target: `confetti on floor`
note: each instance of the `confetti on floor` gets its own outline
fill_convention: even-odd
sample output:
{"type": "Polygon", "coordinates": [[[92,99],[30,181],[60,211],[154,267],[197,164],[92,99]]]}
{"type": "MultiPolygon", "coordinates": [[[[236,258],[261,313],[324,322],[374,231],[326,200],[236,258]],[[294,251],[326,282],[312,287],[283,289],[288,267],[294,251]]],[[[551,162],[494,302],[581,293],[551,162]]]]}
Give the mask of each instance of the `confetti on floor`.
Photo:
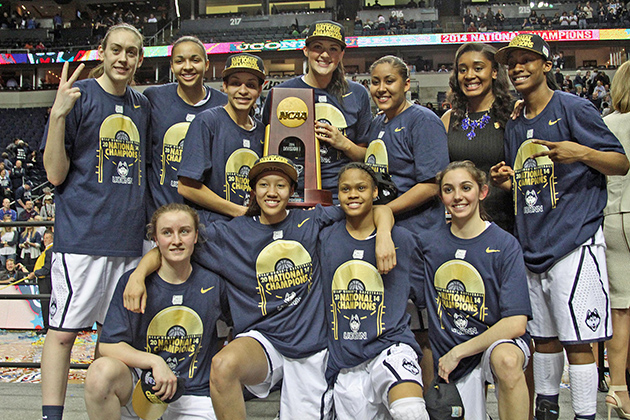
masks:
{"type": "MultiPolygon", "coordinates": [[[[35,331],[17,330],[0,330],[0,362],[40,362],[45,335],[38,335],[35,331]]],[[[78,335],[73,348],[71,359],[72,364],[83,364],[90,363],[93,358],[96,339],[96,332],[83,332],[78,335]]],[[[20,382],[37,383],[41,381],[40,368],[8,368],[0,367],[0,382],[20,382]]],[[[69,383],[81,383],[85,380],[86,369],[72,369],[69,374],[69,383]]]]}

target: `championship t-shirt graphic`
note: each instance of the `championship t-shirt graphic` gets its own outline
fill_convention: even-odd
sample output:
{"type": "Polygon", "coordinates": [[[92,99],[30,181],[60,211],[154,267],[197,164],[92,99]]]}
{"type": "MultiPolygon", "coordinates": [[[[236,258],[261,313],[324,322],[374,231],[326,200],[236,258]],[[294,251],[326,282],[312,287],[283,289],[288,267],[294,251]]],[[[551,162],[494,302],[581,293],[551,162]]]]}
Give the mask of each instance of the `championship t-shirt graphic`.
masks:
{"type": "MultiPolygon", "coordinates": [[[[166,177],[167,171],[177,172],[182,155],[184,141],[190,122],[181,122],[173,125],[168,129],[164,135],[162,153],[161,158],[160,185],[164,185],[166,177]]],[[[170,181],[170,187],[177,188],[178,184],[175,176],[170,181]]]]}
{"type": "Polygon", "coordinates": [[[146,351],[155,354],[169,353],[170,354],[165,360],[173,372],[179,377],[193,378],[195,371],[198,367],[196,361],[200,351],[203,337],[203,322],[196,312],[186,306],[171,306],[160,311],[152,320],[147,329],[147,338],[146,351]],[[190,362],[183,365],[188,367],[188,372],[180,372],[179,366],[185,359],[190,362]]]}
{"type": "Polygon", "coordinates": [[[119,114],[112,114],[102,122],[99,132],[98,158],[97,173],[99,183],[108,182],[115,184],[133,184],[136,178],[135,184],[141,185],[140,144],[140,134],[134,122],[127,116],[119,114]]]}
{"type": "Polygon", "coordinates": [[[338,267],[333,277],[332,288],[332,325],[334,340],[371,340],[381,335],[385,327],[383,317],[385,312],[383,279],[375,267],[370,263],[360,260],[351,260],[338,267]],[[343,331],[343,336],[339,337],[339,330],[343,331]],[[345,322],[347,326],[339,326],[345,322]]]}
{"type": "Polygon", "coordinates": [[[435,274],[434,284],[437,295],[437,310],[441,328],[450,328],[452,333],[462,336],[475,336],[485,331],[487,327],[483,324],[487,315],[487,309],[485,299],[485,287],[481,276],[475,267],[466,261],[455,259],[446,262],[439,267],[435,274]]]}
{"type": "Polygon", "coordinates": [[[305,285],[310,289],[312,274],[312,261],[310,255],[300,242],[287,240],[276,240],[265,247],[260,253],[256,261],[257,290],[260,296],[259,307],[263,316],[267,315],[270,308],[275,308],[275,311],[280,311],[289,306],[298,305],[302,298],[299,289],[305,285]]]}
{"type": "Polygon", "coordinates": [[[225,168],[225,200],[241,204],[245,206],[249,205],[250,192],[249,177],[249,171],[259,157],[253,150],[245,148],[241,148],[234,151],[227,160],[225,168]]]}
{"type": "Polygon", "coordinates": [[[556,207],[558,199],[558,195],[556,191],[556,186],[557,182],[554,170],[554,165],[550,158],[546,156],[542,156],[535,158],[531,156],[537,153],[549,150],[546,146],[534,143],[530,140],[527,140],[519,147],[514,164],[514,177],[515,183],[514,192],[515,214],[521,212],[525,215],[529,214],[542,213],[546,210],[552,209],[556,207]]]}

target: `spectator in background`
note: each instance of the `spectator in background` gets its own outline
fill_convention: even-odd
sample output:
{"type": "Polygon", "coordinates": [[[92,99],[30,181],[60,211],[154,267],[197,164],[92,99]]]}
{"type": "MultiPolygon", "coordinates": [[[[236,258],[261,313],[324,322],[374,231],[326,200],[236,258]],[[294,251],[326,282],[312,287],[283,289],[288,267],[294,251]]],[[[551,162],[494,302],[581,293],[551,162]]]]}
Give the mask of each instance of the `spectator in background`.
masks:
{"type": "Polygon", "coordinates": [[[11,221],[16,221],[17,219],[17,214],[15,210],[11,209],[10,204],[10,199],[8,198],[4,198],[2,202],[2,206],[0,209],[0,220],[4,220],[5,215],[7,215],[7,214],[11,216],[11,221]]]}
{"type": "Polygon", "coordinates": [[[12,187],[15,192],[19,187],[23,185],[25,181],[25,170],[22,164],[22,160],[16,160],[14,167],[10,174],[12,181],[12,187]]]}
{"type": "Polygon", "coordinates": [[[13,163],[10,158],[9,153],[5,152],[3,152],[1,158],[2,156],[2,163],[4,163],[5,167],[9,172],[9,174],[12,170],[14,166],[13,163]]]}
{"type": "Polygon", "coordinates": [[[53,195],[48,195],[44,196],[42,205],[40,211],[40,215],[43,221],[47,221],[54,220],[55,214],[55,204],[53,200],[53,195]]]}
{"type": "Polygon", "coordinates": [[[0,171],[0,197],[12,198],[12,183],[8,171],[3,167],[0,171]]]}
{"type": "Polygon", "coordinates": [[[29,180],[22,185],[15,190],[16,210],[18,214],[18,218],[25,208],[25,203],[31,199],[32,191],[31,193],[32,184],[29,180]]]}
{"type": "Polygon", "coordinates": [[[21,221],[27,221],[38,215],[38,211],[34,208],[34,202],[31,200],[27,200],[24,204],[24,209],[18,216],[18,220],[21,221]]]}
{"type": "Polygon", "coordinates": [[[548,29],[551,25],[550,21],[547,18],[544,13],[540,15],[539,24],[541,28],[542,29],[548,29]]]}
{"type": "Polygon", "coordinates": [[[577,27],[578,25],[578,17],[573,13],[575,12],[571,11],[569,13],[569,25],[577,27]]]}
{"type": "Polygon", "coordinates": [[[569,26],[569,17],[566,11],[564,11],[560,17],[560,25],[563,26],[569,26]]]}
{"type": "Polygon", "coordinates": [[[0,276],[0,283],[4,284],[8,284],[16,282],[18,280],[25,278],[28,271],[25,266],[20,263],[15,264],[15,259],[9,257],[6,261],[5,269],[0,276]]]}
{"type": "Polygon", "coordinates": [[[502,9],[498,9],[497,13],[494,16],[495,22],[497,29],[503,29],[505,18],[504,14],[502,13],[502,9]]]}
{"type": "Polygon", "coordinates": [[[555,74],[554,74],[556,82],[560,88],[563,84],[564,76],[561,72],[559,67],[558,66],[555,70],[555,74]]]}
{"type": "MultiPolygon", "coordinates": [[[[38,258],[41,253],[42,238],[39,232],[32,226],[27,226],[20,236],[19,247],[21,249],[20,254],[21,260],[28,271],[32,271],[34,267],[36,259],[38,258]]],[[[27,222],[34,222],[34,218],[29,218],[27,222]]]]}
{"type": "MultiPolygon", "coordinates": [[[[2,226],[0,229],[0,263],[4,268],[7,258],[15,259],[17,255],[18,233],[16,228],[12,226],[2,226]]],[[[5,214],[3,218],[3,222],[7,223],[12,221],[10,214],[5,214]]]]}
{"type": "Polygon", "coordinates": [[[584,77],[583,79],[581,70],[577,70],[573,82],[574,88],[575,86],[576,90],[578,85],[583,87],[585,86],[584,77]]]}
{"type": "MultiPolygon", "coordinates": [[[[37,279],[38,289],[40,294],[50,294],[52,290],[50,273],[51,267],[53,239],[53,232],[48,229],[44,232],[42,241],[44,249],[35,263],[33,271],[27,275],[29,280],[37,279]]],[[[50,299],[42,299],[41,304],[43,323],[43,333],[46,333],[49,325],[49,305],[50,299]]]]}

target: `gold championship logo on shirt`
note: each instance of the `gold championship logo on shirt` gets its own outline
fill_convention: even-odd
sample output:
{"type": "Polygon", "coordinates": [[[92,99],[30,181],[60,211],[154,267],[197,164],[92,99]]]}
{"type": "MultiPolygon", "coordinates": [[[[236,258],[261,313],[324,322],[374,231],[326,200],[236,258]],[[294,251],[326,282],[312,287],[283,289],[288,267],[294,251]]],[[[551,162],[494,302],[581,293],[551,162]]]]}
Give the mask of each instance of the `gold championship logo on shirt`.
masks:
{"type": "Polygon", "coordinates": [[[339,317],[340,313],[349,323],[350,331],[344,331],[342,339],[347,340],[368,340],[368,333],[374,337],[381,335],[385,329],[383,318],[385,312],[383,279],[375,267],[370,263],[360,260],[350,260],[338,267],[333,276],[332,289],[332,327],[335,340],[339,340],[339,317]],[[376,317],[376,331],[367,331],[361,328],[361,322],[369,317],[376,317]]]}
{"type": "MultiPolygon", "coordinates": [[[[168,168],[176,172],[181,161],[183,148],[183,142],[191,122],[180,122],[170,127],[166,132],[163,139],[160,179],[160,185],[164,185],[166,172],[168,168]]],[[[171,187],[177,188],[177,180],[171,180],[171,187]]]]}
{"type": "Polygon", "coordinates": [[[253,150],[245,148],[240,148],[233,152],[227,160],[225,170],[226,181],[225,186],[225,200],[248,206],[249,204],[249,192],[251,189],[249,183],[249,171],[259,157],[253,150]]]}
{"type": "Polygon", "coordinates": [[[442,330],[446,328],[443,322],[443,315],[453,318],[451,322],[455,327],[450,330],[456,334],[473,336],[483,332],[474,327],[470,327],[468,319],[471,317],[483,323],[487,314],[487,308],[485,304],[485,286],[482,278],[477,269],[468,262],[456,259],[448,261],[441,265],[435,273],[434,286],[437,293],[437,310],[442,330]]]}
{"type": "Polygon", "coordinates": [[[387,148],[385,144],[382,140],[378,139],[370,142],[368,147],[366,151],[365,159],[365,163],[371,167],[375,172],[388,174],[388,161],[387,148]]]}
{"type": "Polygon", "coordinates": [[[343,42],[343,37],[341,33],[341,29],[340,26],[329,23],[323,22],[319,22],[321,23],[317,23],[314,30],[310,36],[314,37],[319,36],[329,37],[343,42]]]}
{"type": "Polygon", "coordinates": [[[278,311],[286,307],[300,304],[301,297],[296,296],[296,289],[307,283],[310,290],[312,275],[312,260],[310,255],[303,245],[296,241],[284,240],[277,240],[266,246],[261,252],[256,259],[257,290],[261,299],[259,306],[263,316],[267,315],[267,301],[270,296],[284,302],[275,309],[278,311]]]}
{"type": "Polygon", "coordinates": [[[259,60],[255,57],[246,55],[236,55],[231,58],[230,68],[248,68],[256,70],[264,73],[264,69],[260,68],[259,64],[259,60]]]}
{"type": "Polygon", "coordinates": [[[277,107],[277,118],[285,127],[294,128],[301,126],[308,118],[308,111],[306,103],[297,97],[287,97],[280,102],[277,107]]]}
{"type": "Polygon", "coordinates": [[[115,175],[111,175],[111,184],[124,184],[129,185],[133,184],[134,165],[137,167],[137,185],[141,185],[141,165],[139,165],[141,157],[140,148],[140,135],[138,130],[132,119],[127,116],[119,114],[113,114],[106,118],[100,126],[99,135],[99,143],[97,151],[98,162],[97,167],[98,183],[104,183],[105,162],[108,161],[114,166],[115,175]]]}
{"type": "Polygon", "coordinates": [[[547,156],[542,156],[535,158],[530,157],[537,153],[549,150],[546,146],[534,143],[532,140],[528,140],[519,147],[514,164],[514,197],[515,213],[517,215],[520,207],[524,214],[532,214],[544,212],[543,201],[539,199],[541,194],[549,194],[552,208],[556,207],[558,199],[556,188],[557,181],[555,174],[555,167],[553,161],[547,156]],[[520,195],[523,199],[518,201],[520,195]]]}
{"type": "Polygon", "coordinates": [[[179,372],[178,365],[182,357],[191,359],[188,370],[188,377],[192,378],[197,367],[196,360],[200,350],[203,336],[203,322],[196,312],[186,306],[171,306],[160,311],[152,320],[147,329],[147,340],[146,351],[155,354],[162,352],[167,352],[177,356],[165,360],[173,372],[184,375],[184,372],[179,372]]]}

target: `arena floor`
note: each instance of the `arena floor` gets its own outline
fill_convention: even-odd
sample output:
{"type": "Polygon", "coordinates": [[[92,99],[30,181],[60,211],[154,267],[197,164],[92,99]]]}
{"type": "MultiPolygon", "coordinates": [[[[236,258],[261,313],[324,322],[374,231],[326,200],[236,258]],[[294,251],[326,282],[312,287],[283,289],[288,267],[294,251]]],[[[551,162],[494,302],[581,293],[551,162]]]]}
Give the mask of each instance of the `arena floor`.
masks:
{"type": "MultiPolygon", "coordinates": [[[[41,420],[41,409],[40,374],[38,369],[18,369],[0,368],[0,420],[41,420]]],[[[0,358],[7,362],[40,362],[41,352],[44,337],[29,331],[14,331],[0,330],[0,358]]],[[[64,419],[69,420],[87,420],[83,398],[83,382],[85,375],[85,370],[71,370],[64,419]]],[[[264,400],[255,400],[247,402],[248,419],[257,420],[273,420],[278,412],[279,402],[279,395],[277,391],[264,400]]],[[[73,350],[72,363],[86,363],[92,358],[96,334],[84,333],[78,337],[73,350]]],[[[560,395],[560,420],[569,420],[573,418],[570,399],[570,392],[567,386],[563,386],[560,395]]],[[[497,405],[494,392],[488,392],[488,414],[494,419],[498,419],[497,405]]],[[[598,393],[598,412],[597,419],[607,419],[607,414],[604,393],[598,393]]],[[[615,413],[612,418],[617,418],[615,413]]]]}

